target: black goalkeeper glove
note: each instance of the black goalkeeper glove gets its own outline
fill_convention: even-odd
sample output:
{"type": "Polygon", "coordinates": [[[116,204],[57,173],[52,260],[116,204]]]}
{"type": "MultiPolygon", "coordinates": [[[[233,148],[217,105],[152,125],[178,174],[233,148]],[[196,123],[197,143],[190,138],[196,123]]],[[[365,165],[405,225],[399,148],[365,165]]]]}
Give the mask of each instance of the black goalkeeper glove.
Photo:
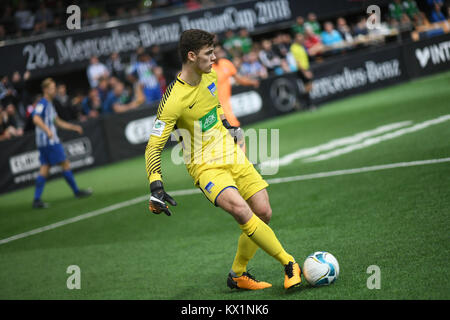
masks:
{"type": "Polygon", "coordinates": [[[233,138],[235,143],[242,140],[243,138],[243,133],[241,128],[239,127],[231,126],[227,120],[225,118],[222,122],[225,128],[228,129],[229,132],[233,138]]]}
{"type": "Polygon", "coordinates": [[[161,214],[159,213],[164,212],[167,216],[171,216],[171,213],[166,202],[167,201],[170,205],[175,206],[177,205],[176,201],[169,195],[165,192],[162,181],[158,180],[150,183],[150,188],[151,194],[149,202],[149,210],[156,214],[161,214]]]}

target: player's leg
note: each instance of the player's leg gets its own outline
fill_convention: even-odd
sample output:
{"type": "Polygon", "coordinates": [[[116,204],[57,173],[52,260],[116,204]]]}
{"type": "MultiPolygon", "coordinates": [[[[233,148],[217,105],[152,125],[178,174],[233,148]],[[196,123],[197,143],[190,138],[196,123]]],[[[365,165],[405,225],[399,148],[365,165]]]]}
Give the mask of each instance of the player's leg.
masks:
{"type": "MultiPolygon", "coordinates": [[[[269,196],[267,191],[265,188],[253,194],[247,201],[252,211],[259,217],[267,224],[268,224],[272,216],[272,210],[270,205],[269,196]]],[[[287,288],[299,285],[301,281],[301,270],[299,265],[293,260],[284,265],[285,269],[285,287],[287,288]]]]}
{"type": "Polygon", "coordinates": [[[79,189],[74,177],[71,169],[70,162],[68,159],[66,159],[60,163],[60,167],[61,166],[63,171],[62,172],[64,178],[68,184],[71,188],[75,196],[79,198],[90,196],[93,192],[90,190],[81,190],[79,189]]]}
{"type": "MultiPolygon", "coordinates": [[[[247,266],[249,262],[254,256],[256,252],[259,247],[243,232],[242,232],[239,238],[238,243],[238,247],[231,269],[235,274],[239,276],[247,271],[247,266]]],[[[247,200],[247,202],[250,207],[251,211],[259,217],[263,221],[268,224],[270,220],[272,212],[270,205],[268,201],[268,195],[266,189],[262,189],[247,200]]]]}
{"type": "MultiPolygon", "coordinates": [[[[42,208],[47,208],[49,204],[42,202],[41,198],[49,171],[50,166],[47,164],[41,164],[38,177],[37,178],[35,184],[35,190],[33,202],[32,207],[37,209],[42,208]]],[[[42,155],[41,158],[41,163],[43,162],[42,159],[42,155]]]]}
{"type": "MultiPolygon", "coordinates": [[[[234,168],[233,176],[240,193],[247,202],[252,212],[271,230],[266,224],[268,224],[272,215],[272,210],[270,205],[269,196],[266,189],[268,184],[247,160],[245,164],[234,168]]],[[[293,257],[282,250],[278,256],[273,256],[276,258],[282,263],[285,269],[285,287],[288,288],[300,284],[301,280],[300,272],[300,267],[295,261],[293,257]]],[[[254,241],[253,235],[250,239],[254,241]]],[[[275,234],[274,237],[276,239],[275,234]]]]}
{"type": "MultiPolygon", "coordinates": [[[[219,195],[216,200],[217,205],[232,215],[239,224],[242,231],[257,245],[267,253],[279,261],[284,267],[295,264],[295,259],[285,251],[271,228],[255,214],[251,210],[249,206],[236,189],[232,188],[228,188],[219,195]]],[[[295,277],[296,282],[285,282],[285,287],[288,288],[299,284],[301,281],[298,274],[295,277]]]]}
{"type": "MultiPolygon", "coordinates": [[[[238,248],[236,256],[231,269],[228,275],[227,282],[228,287],[232,288],[256,290],[264,289],[273,286],[269,283],[257,280],[245,270],[248,262],[253,256],[257,250],[258,246],[255,242],[249,239],[248,235],[244,232],[242,232],[238,241],[238,248]]],[[[220,193],[216,200],[216,204],[226,211],[230,213],[240,225],[242,225],[249,221],[254,215],[251,211],[246,202],[242,198],[236,188],[227,188],[220,193]]]]}

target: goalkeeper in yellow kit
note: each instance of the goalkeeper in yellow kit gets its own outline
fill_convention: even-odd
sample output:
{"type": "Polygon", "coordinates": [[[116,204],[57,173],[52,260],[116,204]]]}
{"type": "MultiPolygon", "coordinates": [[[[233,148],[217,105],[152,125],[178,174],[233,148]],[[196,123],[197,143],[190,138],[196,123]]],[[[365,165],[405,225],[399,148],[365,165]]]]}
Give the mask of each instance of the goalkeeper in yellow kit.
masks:
{"type": "Polygon", "coordinates": [[[247,272],[247,265],[259,247],[279,261],[284,267],[285,274],[284,285],[286,289],[298,286],[301,282],[301,270],[294,258],[285,251],[271,228],[268,226],[272,213],[266,188],[268,184],[263,179],[236,144],[237,136],[242,133],[239,128],[230,126],[226,120],[218,99],[217,76],[211,68],[216,58],[214,54],[214,35],[202,30],[192,29],[183,32],[180,38],[178,48],[182,63],[182,69],[175,81],[170,84],[160,102],[157,114],[145,152],[146,166],[151,192],[149,203],[149,209],[156,214],[164,212],[170,217],[171,213],[166,202],[175,207],[176,201],[164,191],[161,170],[161,152],[172,131],[178,137],[183,149],[183,156],[187,169],[195,184],[214,205],[220,207],[231,215],[237,222],[242,232],[239,238],[237,252],[227,279],[227,285],[231,288],[256,290],[271,287],[269,283],[257,280],[247,272]]]}

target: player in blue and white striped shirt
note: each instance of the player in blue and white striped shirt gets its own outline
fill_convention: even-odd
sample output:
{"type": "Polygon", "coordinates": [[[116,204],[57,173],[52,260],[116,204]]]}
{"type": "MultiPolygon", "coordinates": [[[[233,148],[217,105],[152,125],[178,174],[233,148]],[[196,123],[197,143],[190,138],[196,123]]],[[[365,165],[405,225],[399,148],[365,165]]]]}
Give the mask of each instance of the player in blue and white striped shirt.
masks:
{"type": "Polygon", "coordinates": [[[73,191],[75,196],[79,198],[91,195],[92,191],[88,190],[80,190],[77,185],[70,167],[70,163],[65,154],[63,147],[57,134],[56,126],[68,130],[75,131],[82,135],[83,131],[82,126],[69,123],[59,118],[53,106],[52,101],[56,94],[56,84],[51,78],[47,78],[42,82],[43,98],[37,104],[32,114],[33,121],[36,126],[35,132],[36,134],[36,145],[39,151],[41,164],[39,174],[36,180],[36,186],[33,204],[33,208],[43,208],[48,207],[46,203],[42,202],[41,197],[47,177],[48,177],[50,167],[57,164],[61,166],[63,170],[63,176],[73,191]]]}

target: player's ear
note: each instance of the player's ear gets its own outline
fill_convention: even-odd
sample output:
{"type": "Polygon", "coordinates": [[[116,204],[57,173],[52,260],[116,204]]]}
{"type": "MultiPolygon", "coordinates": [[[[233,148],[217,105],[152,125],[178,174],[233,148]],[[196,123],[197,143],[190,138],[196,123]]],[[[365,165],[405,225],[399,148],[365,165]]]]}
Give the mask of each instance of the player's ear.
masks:
{"type": "Polygon", "coordinates": [[[195,62],[197,55],[194,51],[189,51],[187,55],[188,61],[195,62]]]}

